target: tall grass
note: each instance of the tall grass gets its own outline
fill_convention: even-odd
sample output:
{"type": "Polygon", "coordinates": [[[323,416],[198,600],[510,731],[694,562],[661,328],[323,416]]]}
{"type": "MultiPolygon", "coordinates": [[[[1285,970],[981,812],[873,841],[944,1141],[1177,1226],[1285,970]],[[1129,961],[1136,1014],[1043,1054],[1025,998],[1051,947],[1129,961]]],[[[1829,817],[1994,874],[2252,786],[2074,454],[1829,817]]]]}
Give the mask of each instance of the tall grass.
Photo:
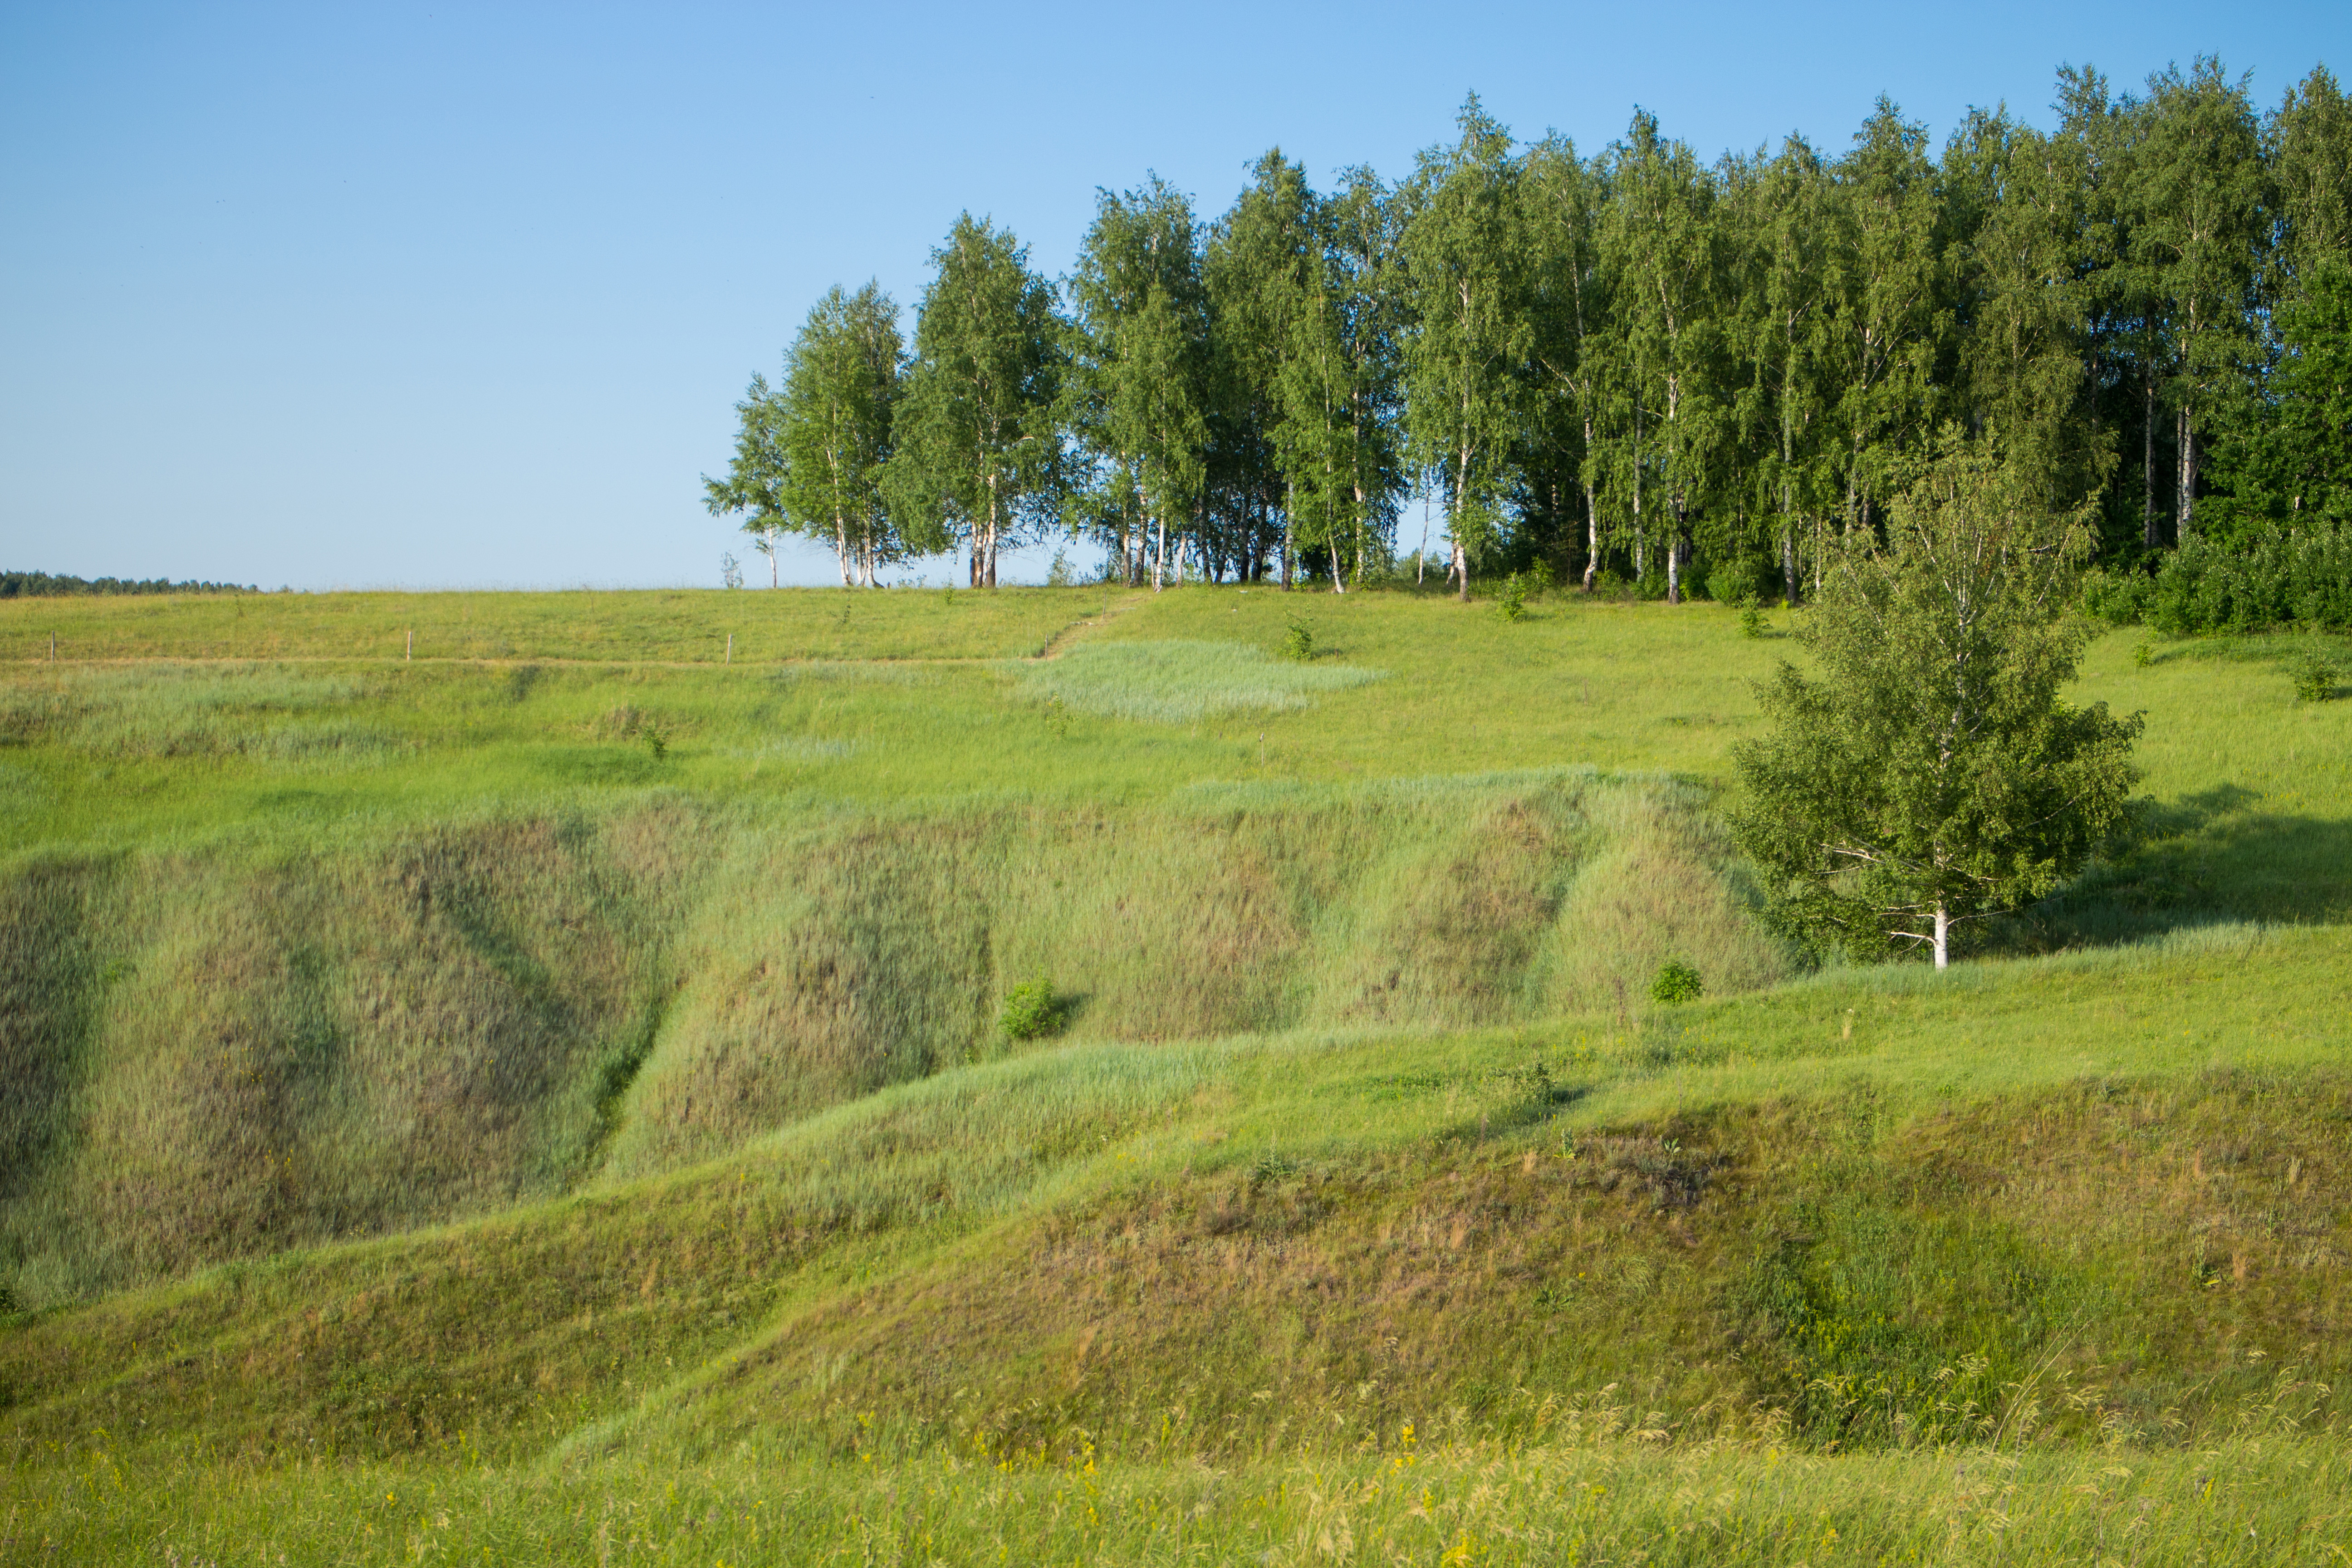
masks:
{"type": "Polygon", "coordinates": [[[603,1459],[544,1477],[508,1468],[320,1466],[257,1472],[163,1468],[92,1450],[73,1468],[18,1479],[0,1544],[20,1559],[203,1565],[256,1559],[362,1563],[423,1561],[619,1564],[1079,1563],[1092,1564],[1368,1562],[1826,1565],[2123,1563],[2143,1567],[2340,1563],[2347,1477],[2336,1445],[2255,1431],[2205,1452],[2005,1453],[1982,1449],[1828,1458],[1785,1452],[1768,1443],[1663,1452],[1632,1434],[1537,1447],[1423,1439],[1361,1456],[1205,1468],[1106,1463],[1085,1457],[997,1465],[951,1454],[910,1460],[778,1461],[757,1449],[693,1460],[649,1453],[603,1459]]]}
{"type": "Polygon", "coordinates": [[[1748,914],[1696,795],[1671,784],[1542,774],[1346,789],[1263,785],[1205,791],[1160,807],[1092,811],[982,805],[781,816],[658,803],[354,835],[337,849],[295,855],[278,844],[37,863],[0,882],[0,948],[36,966],[7,977],[5,1047],[25,1084],[10,1146],[22,1152],[0,1205],[0,1282],[34,1305],[222,1259],[484,1212],[606,1173],[645,1173],[711,1155],[807,1112],[1005,1048],[992,1025],[1011,985],[1049,971],[1077,1037],[1155,1041],[1370,1020],[1465,1025],[1532,1019],[1605,1005],[1670,951],[1693,954],[1725,992],[1770,983],[1787,961],[1748,914]]]}
{"type": "Polygon", "coordinates": [[[1308,707],[1314,694],[1342,689],[1380,679],[1383,672],[1352,666],[1278,661],[1251,645],[1232,642],[1164,641],[1112,643],[1080,647],[1056,661],[1029,668],[1023,672],[1022,689],[1034,700],[1106,717],[1181,724],[1245,713],[1296,710],[1308,707]]]}

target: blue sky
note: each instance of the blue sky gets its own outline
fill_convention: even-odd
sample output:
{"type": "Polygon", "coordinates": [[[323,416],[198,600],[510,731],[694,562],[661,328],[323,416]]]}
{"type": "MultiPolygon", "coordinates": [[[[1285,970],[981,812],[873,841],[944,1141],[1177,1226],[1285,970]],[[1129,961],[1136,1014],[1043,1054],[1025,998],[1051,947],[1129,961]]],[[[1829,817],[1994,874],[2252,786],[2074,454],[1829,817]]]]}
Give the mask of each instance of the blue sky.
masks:
{"type": "MultiPolygon", "coordinates": [[[[2352,5],[1626,5],[761,6],[0,5],[0,567],[327,587],[717,584],[719,554],[742,542],[700,507],[698,477],[726,464],[736,400],[751,371],[772,372],[802,317],[828,284],[877,278],[912,313],[932,247],[964,207],[1012,226],[1049,275],[1067,269],[1099,186],[1129,187],[1153,169],[1222,212],[1261,151],[1278,143],[1318,176],[1363,162],[1393,177],[1448,131],[1466,89],[1524,137],[1558,128],[1591,151],[1621,132],[1637,103],[1706,155],[1799,132],[1838,149],[1884,91],[1940,137],[1969,106],[2001,102],[2044,124],[2056,65],[2089,61],[2121,87],[2203,51],[2247,71],[2264,106],[2320,61],[2352,73],[2352,5]]],[[[787,579],[827,581],[830,556],[803,550],[786,561],[787,579]]],[[[1017,561],[1011,576],[1040,576],[1050,546],[1017,561]]]]}

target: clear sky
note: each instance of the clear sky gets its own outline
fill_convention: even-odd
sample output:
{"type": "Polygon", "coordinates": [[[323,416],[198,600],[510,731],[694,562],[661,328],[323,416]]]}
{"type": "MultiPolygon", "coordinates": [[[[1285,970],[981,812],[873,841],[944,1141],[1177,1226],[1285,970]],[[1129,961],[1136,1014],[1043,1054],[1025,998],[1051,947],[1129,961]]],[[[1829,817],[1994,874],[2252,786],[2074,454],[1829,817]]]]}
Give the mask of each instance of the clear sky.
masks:
{"type": "MultiPolygon", "coordinates": [[[[932,247],[964,207],[1012,226],[1049,276],[1067,270],[1099,187],[1128,188],[1154,169],[1221,213],[1258,153],[1278,143],[1318,179],[1359,162],[1397,176],[1419,148],[1445,138],[1466,89],[1524,138],[1557,128],[1590,152],[1619,134],[1637,104],[1707,156],[1799,132],[1838,150],[1884,91],[1941,139],[1969,106],[2000,102],[2044,125],[2057,64],[2091,62],[2120,87],[2211,51],[2269,104],[2318,62],[2352,74],[2352,4],[1739,4],[1000,5],[122,5],[7,2],[0,29],[0,566],[312,587],[710,584],[740,535],[701,509],[698,477],[727,463],[736,400],[753,370],[767,372],[825,287],[876,277],[910,312],[932,247]]],[[[804,550],[786,561],[787,579],[826,581],[831,557],[804,550]]],[[[1036,578],[1050,549],[1022,557],[1008,576],[1036,578]]]]}

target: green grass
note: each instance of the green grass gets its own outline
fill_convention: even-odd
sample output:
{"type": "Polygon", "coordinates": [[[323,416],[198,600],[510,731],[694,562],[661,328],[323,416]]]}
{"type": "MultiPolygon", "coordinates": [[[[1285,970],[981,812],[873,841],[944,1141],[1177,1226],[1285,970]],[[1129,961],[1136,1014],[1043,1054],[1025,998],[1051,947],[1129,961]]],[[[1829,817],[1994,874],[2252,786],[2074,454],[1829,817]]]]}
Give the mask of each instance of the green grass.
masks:
{"type": "Polygon", "coordinates": [[[1097,587],[887,591],[582,591],[567,593],[349,593],[257,595],[22,598],[0,602],[0,660],[47,660],[87,661],[144,659],[649,661],[719,665],[731,658],[737,665],[825,658],[969,659],[1035,655],[1078,621],[1101,615],[1115,596],[1097,587]]]}
{"type": "Polygon", "coordinates": [[[1315,1024],[1516,1022],[1606,1006],[1638,1015],[1648,974],[1669,951],[1694,956],[1726,993],[1782,978],[1789,959],[1750,916],[1728,851],[1692,788],[1553,773],[1323,788],[1285,784],[1198,786],[1154,807],[1076,809],[998,803],[863,811],[721,808],[677,796],[370,832],[350,827],[333,847],[262,837],[193,852],[37,858],[0,888],[0,948],[20,963],[0,991],[20,1026],[0,1041],[21,1094],[0,1113],[0,1279],[22,1303],[45,1304],[226,1258],[412,1226],[709,1156],[800,1114],[1008,1047],[994,1027],[1003,996],[1041,972],[1064,997],[1064,1032],[1079,1038],[1182,1039],[1315,1024]]]}
{"type": "Polygon", "coordinates": [[[95,1451],[71,1470],[49,1471],[0,1541],[27,1561],[228,1563],[245,1558],[325,1563],[413,1561],[631,1564],[953,1563],[1207,1563],[1361,1560],[1508,1564],[1632,1561],[1659,1565],[2126,1563],[2143,1567],[2340,1563],[2348,1484],[2339,1447],[2258,1428],[2206,1452],[1982,1454],[1821,1458],[1764,1446],[1683,1453],[1618,1436],[1547,1447],[1442,1442],[1349,1458],[1202,1468],[1070,1459],[1003,1467],[951,1456],[821,1464],[748,1451],[691,1461],[656,1453],[591,1462],[544,1476],[494,1469],[321,1465],[268,1470],[154,1468],[95,1451]]]}
{"type": "Polygon", "coordinates": [[[358,595],[48,606],[139,663],[106,664],[5,608],[28,653],[0,695],[0,1560],[647,1561],[866,1561],[1595,1560],[1807,1562],[2340,1562],[2352,1525],[2336,1398],[2352,1345],[2352,1076],[2339,1047],[2352,931],[2352,704],[2296,702],[2288,639],[2096,644],[2074,695],[2147,713],[2147,837],[1940,976],[1913,965],[1794,973],[1711,813],[1790,616],[1747,638],[1731,610],[1538,600],[1517,624],[1429,596],[1190,589],[1160,595],[358,595]],[[996,1026],[1008,992],[1045,972],[1065,1010],[1060,1036],[1015,1050],[996,1026]],[[1703,1000],[1654,1005],[1649,981],[1669,954],[1696,964],[1703,1000]],[[722,666],[697,648],[740,607],[767,616],[722,666]],[[1275,658],[1301,616],[1321,658],[1275,658]],[[415,619],[418,661],[382,646],[415,619]]]}
{"type": "Polygon", "coordinates": [[[1311,705],[1314,696],[1377,680],[1383,672],[1342,665],[1279,661],[1247,644],[1202,641],[1117,642],[1076,648],[1062,659],[1039,663],[1023,672],[1022,690],[1035,700],[1106,717],[1186,724],[1244,714],[1300,710],[1311,705]]]}

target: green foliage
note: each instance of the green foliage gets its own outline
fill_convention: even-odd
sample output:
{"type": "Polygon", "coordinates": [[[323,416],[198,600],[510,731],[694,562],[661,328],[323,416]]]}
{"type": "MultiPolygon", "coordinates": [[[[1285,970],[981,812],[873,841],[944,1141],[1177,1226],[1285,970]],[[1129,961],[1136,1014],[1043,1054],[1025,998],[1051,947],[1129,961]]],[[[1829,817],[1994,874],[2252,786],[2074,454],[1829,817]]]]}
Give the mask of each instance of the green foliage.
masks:
{"type": "Polygon", "coordinates": [[[1497,597],[1497,614],[1507,623],[1516,623],[1523,619],[1528,612],[1528,588],[1516,571],[1507,578],[1497,597]]]}
{"type": "Polygon", "coordinates": [[[1685,960],[1677,956],[1669,959],[1659,967],[1650,984],[1650,1000],[1663,1005],[1675,1005],[1697,1000],[1705,993],[1699,972],[1685,960]]]}
{"type": "MultiPolygon", "coordinates": [[[[786,357],[783,384],[772,391],[755,374],[739,413],[738,446],[726,479],[704,481],[706,506],[713,515],[744,514],[746,530],[765,538],[780,531],[795,531],[832,545],[838,557],[843,582],[875,585],[877,567],[897,558],[903,550],[886,509],[881,479],[892,448],[892,420],[898,396],[901,348],[895,303],[871,281],[851,295],[836,285],[812,309],[786,357]]],[[[726,586],[740,587],[740,571],[729,557],[726,586]]]]}
{"type": "Polygon", "coordinates": [[[1287,624],[1281,650],[1284,658],[1301,663],[1312,662],[1316,656],[1315,637],[1312,626],[1302,618],[1294,616],[1287,624]]]}
{"type": "Polygon", "coordinates": [[[2158,629],[2175,635],[2295,626],[2337,630],[2352,629],[2352,521],[2322,516],[2307,518],[2294,527],[2264,522],[2228,538],[2192,537],[2164,559],[2153,580],[2135,579],[2128,591],[2119,584],[2100,594],[2098,612],[2112,619],[2144,618],[2158,629]]]}
{"type": "Polygon", "coordinates": [[[1412,463],[1435,475],[1445,499],[1461,599],[1470,598],[1469,570],[1499,543],[1514,443],[1528,420],[1529,384],[1517,369],[1528,361],[1535,341],[1527,300],[1532,282],[1526,207],[1518,194],[1522,168],[1511,155],[1511,134],[1485,110],[1474,92],[1459,110],[1457,142],[1423,153],[1404,199],[1409,216],[1400,239],[1403,290],[1416,329],[1407,340],[1404,363],[1405,416],[1412,463]]]}
{"type": "Polygon", "coordinates": [[[1928,471],[1892,510],[1885,548],[1857,541],[1843,549],[1801,632],[1822,668],[1812,679],[1788,664],[1759,694],[1775,731],[1733,752],[1747,795],[1733,818],[1744,847],[1764,869],[1782,916],[1814,940],[1867,957],[1908,945],[1947,963],[1954,926],[1980,921],[2050,893],[2117,835],[2137,773],[2127,760],[2140,721],[2112,718],[2103,702],[2075,708],[2060,695],[2076,670],[2087,636],[2069,613],[2079,591],[2071,575],[2082,536],[2011,489],[2012,479],[1978,455],[1955,451],[1928,471]]]}
{"type": "Polygon", "coordinates": [[[2336,697],[2340,672],[2335,660],[2320,649],[2314,647],[2301,654],[2292,664],[2292,676],[2297,700],[2308,703],[2326,701],[2336,697]]]}
{"type": "Polygon", "coordinates": [[[172,581],[164,579],[131,580],[109,576],[88,580],[70,574],[52,574],[42,571],[0,571],[0,598],[80,595],[231,595],[257,593],[253,586],[199,581],[172,581]]]}
{"type": "Polygon", "coordinates": [[[1030,980],[1014,985],[1007,994],[997,1025],[998,1033],[1011,1042],[1027,1042],[1060,1033],[1067,1012],[1067,1000],[1057,995],[1050,978],[1041,970],[1030,980]]]}
{"type": "Polygon", "coordinates": [[[1763,638],[1767,634],[1767,625],[1761,607],[1751,598],[1741,604],[1739,614],[1739,628],[1742,636],[1751,639],[1763,638]]]}
{"type": "Polygon", "coordinates": [[[1127,194],[1099,191],[1095,220],[1084,239],[1068,293],[1075,310],[1063,421],[1088,456],[1091,471],[1082,503],[1139,581],[1147,555],[1152,584],[1161,585],[1174,563],[1165,545],[1171,532],[1178,542],[1207,480],[1206,455],[1216,362],[1197,222],[1189,197],[1156,175],[1127,194]]]}
{"type": "Polygon", "coordinates": [[[1065,481],[1057,422],[1064,372],[1052,287],[1027,267],[1027,252],[1013,234],[964,213],[931,259],[936,271],[919,309],[916,351],[894,429],[895,447],[879,485],[911,548],[936,552],[961,541],[969,545],[972,585],[995,587],[997,551],[1039,532],[1058,512],[1065,481]]]}

